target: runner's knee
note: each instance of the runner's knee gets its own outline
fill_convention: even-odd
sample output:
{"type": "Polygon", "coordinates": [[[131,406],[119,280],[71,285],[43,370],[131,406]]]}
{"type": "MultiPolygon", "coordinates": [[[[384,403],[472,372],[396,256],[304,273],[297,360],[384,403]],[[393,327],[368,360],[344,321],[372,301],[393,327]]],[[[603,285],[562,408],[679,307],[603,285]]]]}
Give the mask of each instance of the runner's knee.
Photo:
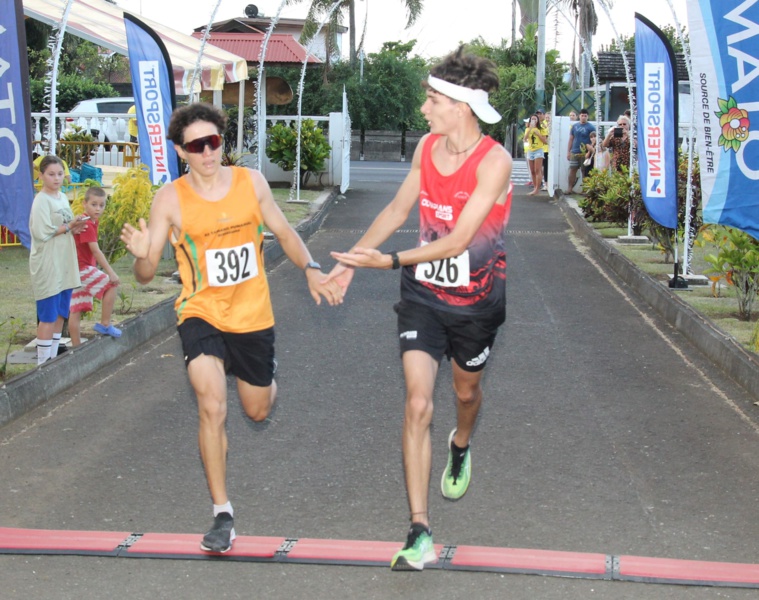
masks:
{"type": "Polygon", "coordinates": [[[222,424],[226,421],[227,411],[226,399],[213,394],[198,394],[198,410],[201,423],[213,424],[217,426],[222,424]]]}
{"type": "Polygon", "coordinates": [[[255,422],[262,422],[269,416],[272,403],[271,401],[265,401],[261,401],[244,403],[243,408],[246,415],[255,422]]]}
{"type": "Polygon", "coordinates": [[[414,394],[412,393],[407,396],[406,403],[406,418],[418,423],[426,423],[431,422],[433,409],[433,405],[432,398],[424,394],[414,394]]]}
{"type": "Polygon", "coordinates": [[[470,405],[476,403],[479,399],[482,393],[479,383],[472,385],[454,381],[453,384],[454,391],[458,402],[464,405],[470,405]]]}

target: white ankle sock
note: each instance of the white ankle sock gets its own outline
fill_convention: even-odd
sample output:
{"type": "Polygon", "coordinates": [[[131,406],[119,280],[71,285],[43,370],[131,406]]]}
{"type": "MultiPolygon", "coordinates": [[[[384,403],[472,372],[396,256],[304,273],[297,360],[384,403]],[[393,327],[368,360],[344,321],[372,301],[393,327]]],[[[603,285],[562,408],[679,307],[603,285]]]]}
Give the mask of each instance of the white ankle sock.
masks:
{"type": "Polygon", "coordinates": [[[228,500],[225,504],[221,505],[213,504],[213,516],[215,517],[224,512],[229,513],[233,517],[233,509],[231,504],[228,500]]]}
{"type": "Polygon", "coordinates": [[[61,333],[54,333],[53,335],[51,347],[51,358],[56,357],[57,355],[60,342],[62,335],[61,333]]]}
{"type": "Polygon", "coordinates": [[[38,365],[42,364],[51,358],[51,350],[52,340],[41,340],[37,339],[37,357],[38,365]]]}

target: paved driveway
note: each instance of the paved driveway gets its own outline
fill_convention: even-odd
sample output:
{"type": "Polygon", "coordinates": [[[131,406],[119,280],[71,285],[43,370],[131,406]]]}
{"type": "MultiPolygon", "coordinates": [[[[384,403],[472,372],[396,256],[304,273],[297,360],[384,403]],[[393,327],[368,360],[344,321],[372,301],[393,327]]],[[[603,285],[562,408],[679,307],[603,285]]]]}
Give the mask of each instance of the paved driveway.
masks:
{"type": "MultiPolygon", "coordinates": [[[[753,401],[636,299],[634,292],[599,266],[574,237],[558,208],[545,197],[528,198],[519,186],[508,231],[508,314],[485,379],[485,405],[473,445],[473,484],[460,503],[445,502],[435,488],[445,461],[445,441],[455,419],[448,364],[441,367],[433,429],[432,524],[437,543],[636,555],[714,561],[759,562],[759,426],[753,401]]],[[[359,272],[343,307],[316,307],[308,297],[303,275],[286,261],[269,271],[277,320],[280,398],[271,421],[260,426],[246,421],[237,403],[231,401],[229,481],[239,534],[391,541],[403,542],[407,521],[400,448],[403,390],[392,307],[398,296],[398,272],[359,272]]],[[[200,533],[209,525],[210,502],[197,453],[195,405],[183,369],[177,337],[171,330],[39,409],[0,430],[0,525],[33,528],[200,533]]],[[[0,556],[1,598],[329,598],[407,598],[631,599],[756,598],[756,591],[484,573],[393,573],[387,568],[287,565],[202,561],[74,557],[0,556]]],[[[329,266],[328,250],[348,248],[392,196],[407,164],[354,163],[353,188],[334,208],[308,246],[316,258],[329,266]]],[[[414,245],[416,225],[413,220],[387,244],[399,250],[414,245]]]]}

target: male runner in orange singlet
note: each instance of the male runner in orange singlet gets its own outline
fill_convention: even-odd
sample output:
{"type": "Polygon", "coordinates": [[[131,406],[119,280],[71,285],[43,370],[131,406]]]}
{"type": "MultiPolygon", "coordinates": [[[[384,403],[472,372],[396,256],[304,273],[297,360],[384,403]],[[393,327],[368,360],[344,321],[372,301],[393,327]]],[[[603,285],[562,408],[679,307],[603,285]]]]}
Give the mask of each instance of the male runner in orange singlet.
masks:
{"type": "Polygon", "coordinates": [[[173,242],[183,287],[175,305],[188,375],[199,404],[199,447],[213,503],[214,523],[200,543],[204,551],[224,553],[231,549],[235,536],[233,509],[226,491],[227,439],[225,425],[227,413],[226,372],[236,376],[239,397],[246,414],[255,421],[263,421],[270,413],[276,394],[274,347],[274,318],[263,259],[264,225],[277,237],[290,261],[305,271],[310,294],[319,305],[322,295],[331,306],[342,302],[342,291],[335,282],[324,283],[325,278],[300,237],[281,212],[262,173],[253,169],[221,166],[222,137],[226,124],[226,114],[211,105],[197,102],[174,111],[167,132],[179,156],[189,165],[189,172],[156,192],[148,224],[141,218],[138,229],[125,223],[121,238],[135,258],[134,273],[140,283],[148,283],[155,274],[167,238],[173,242]]]}

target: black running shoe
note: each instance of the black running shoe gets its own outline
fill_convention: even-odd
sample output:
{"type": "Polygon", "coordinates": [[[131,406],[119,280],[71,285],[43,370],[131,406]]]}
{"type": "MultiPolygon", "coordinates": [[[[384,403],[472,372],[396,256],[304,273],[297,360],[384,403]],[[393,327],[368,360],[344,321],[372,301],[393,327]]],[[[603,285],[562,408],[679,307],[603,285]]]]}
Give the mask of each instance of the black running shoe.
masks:
{"type": "Polygon", "coordinates": [[[200,546],[202,550],[209,552],[225,553],[231,549],[232,543],[236,536],[234,528],[234,521],[233,516],[226,512],[222,512],[216,516],[212,527],[204,536],[201,542],[200,546]]]}

